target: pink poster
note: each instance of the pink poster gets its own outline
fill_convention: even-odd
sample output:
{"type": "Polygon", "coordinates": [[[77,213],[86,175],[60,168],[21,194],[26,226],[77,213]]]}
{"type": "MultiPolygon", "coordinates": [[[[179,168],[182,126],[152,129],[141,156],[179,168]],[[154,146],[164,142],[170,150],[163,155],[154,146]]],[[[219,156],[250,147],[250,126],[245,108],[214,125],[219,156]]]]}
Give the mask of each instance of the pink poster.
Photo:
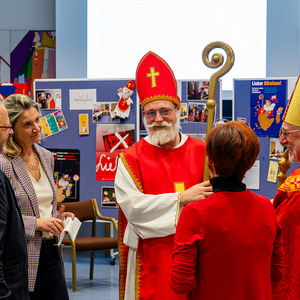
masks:
{"type": "Polygon", "coordinates": [[[134,143],[135,129],[135,124],[98,124],[96,134],[96,180],[101,181],[114,181],[116,170],[118,154],[130,146],[134,143]]]}

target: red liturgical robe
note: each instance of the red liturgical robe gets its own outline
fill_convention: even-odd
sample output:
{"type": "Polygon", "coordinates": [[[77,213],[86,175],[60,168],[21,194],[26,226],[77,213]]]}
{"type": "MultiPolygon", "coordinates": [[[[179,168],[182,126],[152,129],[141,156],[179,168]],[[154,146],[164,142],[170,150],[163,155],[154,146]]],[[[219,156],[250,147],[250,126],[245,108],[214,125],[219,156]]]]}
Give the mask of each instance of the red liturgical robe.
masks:
{"type": "MultiPolygon", "coordinates": [[[[203,172],[204,164],[205,146],[202,141],[188,137],[184,144],[179,147],[172,149],[164,149],[150,144],[143,139],[125,150],[120,156],[125,167],[128,173],[134,182],[138,190],[144,197],[169,193],[174,197],[174,193],[188,188],[203,181],[203,172]]],[[[172,231],[163,232],[158,224],[157,236],[153,232],[145,238],[138,235],[138,243],[136,253],[135,284],[135,299],[171,299],[173,300],[185,298],[176,294],[170,289],[169,278],[169,271],[174,244],[174,236],[177,217],[175,212],[170,220],[172,231]]],[[[152,213],[154,219],[158,213],[157,211],[165,209],[164,204],[149,203],[146,209],[130,214],[129,211],[133,207],[139,208],[139,203],[134,203],[124,204],[121,200],[119,214],[119,250],[120,272],[120,299],[123,299],[127,272],[127,259],[128,247],[123,243],[124,239],[124,234],[127,226],[134,226],[135,218],[141,217],[143,222],[143,214],[145,214],[145,223],[147,223],[147,213],[152,213]]],[[[174,205],[177,206],[177,216],[179,212],[179,204],[177,200],[176,193],[174,205]]],[[[138,227],[133,231],[138,232],[138,227]]],[[[144,201],[141,196],[140,201],[144,201]]]]}
{"type": "Polygon", "coordinates": [[[283,280],[277,291],[274,299],[279,300],[296,300],[300,299],[300,168],[299,168],[291,172],[291,174],[280,187],[275,197],[273,203],[275,208],[278,221],[283,231],[283,241],[285,253],[285,258],[286,268],[283,280]]]}

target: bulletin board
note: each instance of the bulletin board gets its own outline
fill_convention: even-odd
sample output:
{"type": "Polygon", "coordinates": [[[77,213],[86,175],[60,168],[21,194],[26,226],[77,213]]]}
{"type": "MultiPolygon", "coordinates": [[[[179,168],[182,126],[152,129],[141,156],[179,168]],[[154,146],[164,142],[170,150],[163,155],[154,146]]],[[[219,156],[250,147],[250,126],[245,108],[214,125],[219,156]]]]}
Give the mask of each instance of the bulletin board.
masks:
{"type": "MultiPolygon", "coordinates": [[[[118,131],[122,133],[118,141],[121,147],[126,136],[126,143],[135,142],[147,134],[142,122],[140,105],[135,88],[131,97],[132,101],[129,116],[123,119],[111,119],[111,112],[119,101],[118,90],[124,87],[132,79],[103,80],[73,79],[39,79],[34,81],[34,100],[38,102],[42,98],[50,93],[52,98],[55,98],[55,109],[48,109],[46,105],[41,109],[42,119],[46,122],[45,128],[50,129],[54,127],[50,120],[63,120],[63,126],[54,131],[53,135],[49,129],[49,135],[41,141],[41,146],[51,150],[55,149],[55,153],[63,160],[63,155],[68,156],[79,152],[81,156],[76,158],[80,165],[79,170],[76,174],[66,175],[62,172],[55,175],[63,181],[64,177],[71,181],[71,186],[77,186],[79,201],[96,198],[100,211],[106,216],[117,218],[117,209],[112,200],[114,193],[113,189],[114,183],[109,177],[105,175],[105,169],[96,180],[96,171],[100,168],[112,169],[116,166],[111,161],[106,160],[100,167],[97,147],[99,138],[103,131],[109,132],[112,128],[119,127],[118,131]],[[101,115],[94,113],[93,107],[105,106],[107,111],[101,115]],[[87,122],[83,124],[82,118],[87,122]]],[[[206,99],[190,99],[191,85],[195,86],[200,93],[200,87],[209,81],[204,79],[198,80],[178,81],[178,94],[184,107],[181,113],[182,122],[180,131],[196,137],[206,135],[206,121],[189,120],[187,114],[190,106],[194,113],[201,109],[206,99]]],[[[221,109],[221,83],[218,81],[216,96],[216,112],[215,119],[219,119],[222,114],[221,109]]],[[[109,134],[101,136],[104,147],[114,147],[108,142],[118,138],[110,139],[109,134]]],[[[208,87],[205,86],[206,91],[208,95],[208,87]]],[[[62,192],[62,198],[66,195],[62,192]]]]}
{"type": "MultiPolygon", "coordinates": [[[[256,174],[258,174],[258,186],[250,190],[258,194],[266,196],[272,200],[277,192],[278,182],[277,176],[279,171],[278,164],[280,157],[276,152],[280,153],[281,148],[279,141],[279,133],[285,108],[292,94],[297,78],[294,78],[266,78],[234,79],[234,83],[233,120],[241,119],[250,125],[259,138],[261,150],[257,159],[258,163],[256,174]],[[275,173],[274,167],[277,168],[275,173]]],[[[288,176],[291,171],[300,166],[297,164],[293,164],[287,174],[288,176]]]]}

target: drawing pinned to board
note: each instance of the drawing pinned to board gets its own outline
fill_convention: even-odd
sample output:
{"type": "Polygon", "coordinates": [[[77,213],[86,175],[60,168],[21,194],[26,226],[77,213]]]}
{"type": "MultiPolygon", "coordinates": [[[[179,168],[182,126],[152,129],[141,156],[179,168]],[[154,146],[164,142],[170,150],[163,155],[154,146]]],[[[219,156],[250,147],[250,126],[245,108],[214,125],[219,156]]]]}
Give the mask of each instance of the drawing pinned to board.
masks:
{"type": "Polygon", "coordinates": [[[42,90],[36,90],[35,93],[35,103],[36,101],[39,105],[39,108],[42,109],[61,109],[61,89],[46,89],[42,90]]]}
{"type": "Polygon", "coordinates": [[[97,92],[96,89],[70,89],[69,92],[69,109],[72,110],[86,110],[93,109],[93,104],[96,103],[97,92]]]}
{"type": "Polygon", "coordinates": [[[49,137],[54,134],[58,133],[68,128],[65,118],[62,111],[60,110],[53,113],[47,115],[41,118],[43,137],[45,138],[49,137]]]}
{"type": "Polygon", "coordinates": [[[135,129],[135,124],[97,124],[96,137],[96,180],[101,181],[113,181],[115,177],[117,161],[117,158],[120,152],[121,152],[130,146],[134,143],[135,129]]]}
{"type": "Polygon", "coordinates": [[[89,127],[88,114],[79,114],[79,134],[82,135],[88,135],[89,133],[89,127]]]}
{"type": "Polygon", "coordinates": [[[285,107],[287,96],[287,85],[285,80],[253,80],[251,83],[251,127],[255,133],[259,136],[278,137],[282,122],[282,118],[285,107]]]}

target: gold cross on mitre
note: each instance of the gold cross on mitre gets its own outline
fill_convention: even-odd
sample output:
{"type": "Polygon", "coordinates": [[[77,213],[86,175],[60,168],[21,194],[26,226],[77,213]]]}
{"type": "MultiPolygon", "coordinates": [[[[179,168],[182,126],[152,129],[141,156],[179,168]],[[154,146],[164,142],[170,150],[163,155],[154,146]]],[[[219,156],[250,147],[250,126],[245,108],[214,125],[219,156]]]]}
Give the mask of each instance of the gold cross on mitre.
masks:
{"type": "Polygon", "coordinates": [[[160,74],[159,72],[155,72],[155,68],[154,67],[150,67],[150,73],[148,73],[146,74],[147,78],[151,77],[151,84],[152,88],[155,88],[157,86],[156,81],[156,76],[159,76],[160,74]]]}

